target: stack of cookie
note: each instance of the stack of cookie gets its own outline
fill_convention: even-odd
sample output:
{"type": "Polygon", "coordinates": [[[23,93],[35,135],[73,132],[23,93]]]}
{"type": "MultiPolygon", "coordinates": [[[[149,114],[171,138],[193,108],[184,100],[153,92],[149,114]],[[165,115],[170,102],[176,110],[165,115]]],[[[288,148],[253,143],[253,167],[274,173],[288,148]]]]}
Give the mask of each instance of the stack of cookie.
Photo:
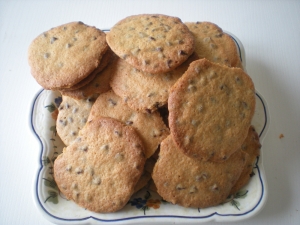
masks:
{"type": "Polygon", "coordinates": [[[259,154],[259,140],[254,128],[250,126],[255,106],[254,86],[249,76],[242,69],[242,65],[234,41],[216,25],[208,22],[184,23],[178,18],[159,14],[143,14],[128,17],[120,21],[106,34],[97,28],[88,26],[80,22],[66,24],[52,29],[37,37],[32,43],[29,49],[29,62],[33,76],[44,89],[61,91],[63,101],[60,105],[56,125],[57,132],[66,146],[54,163],[54,178],[60,190],[65,196],[86,209],[97,212],[113,212],[122,209],[133,194],[145,186],[152,187],[167,201],[187,207],[207,207],[223,203],[229,195],[235,193],[249,181],[253,163],[259,154]]]}
{"type": "Polygon", "coordinates": [[[169,89],[184,72],[190,63],[198,57],[194,53],[195,44],[193,36],[186,25],[178,18],[162,15],[149,15],[138,15],[127,17],[116,24],[107,35],[107,41],[112,50],[119,56],[115,66],[115,72],[112,78],[111,85],[114,92],[125,100],[128,106],[137,111],[146,112],[154,112],[160,107],[166,105],[168,98],[169,89]]]}
{"type": "Polygon", "coordinates": [[[53,90],[75,89],[80,87],[92,80],[97,72],[105,67],[105,63],[103,64],[102,59],[108,48],[106,41],[106,36],[104,32],[94,27],[88,26],[80,22],[72,22],[52,29],[38,36],[30,45],[28,53],[28,61],[31,68],[31,73],[36,80],[44,89],[53,90]]]}
{"type": "MultiPolygon", "coordinates": [[[[170,136],[161,143],[160,157],[154,168],[153,177],[158,193],[167,201],[184,206],[202,208],[220,204],[226,200],[245,167],[248,157],[251,157],[251,165],[259,152],[260,143],[250,137],[255,136],[253,129],[249,129],[254,112],[255,102],[254,86],[249,76],[241,68],[233,68],[211,62],[206,59],[200,59],[191,63],[188,69],[178,81],[172,86],[168,100],[170,136]],[[243,145],[252,146],[250,155],[241,149],[243,145]]],[[[250,179],[250,172],[240,179],[250,179]]]]}

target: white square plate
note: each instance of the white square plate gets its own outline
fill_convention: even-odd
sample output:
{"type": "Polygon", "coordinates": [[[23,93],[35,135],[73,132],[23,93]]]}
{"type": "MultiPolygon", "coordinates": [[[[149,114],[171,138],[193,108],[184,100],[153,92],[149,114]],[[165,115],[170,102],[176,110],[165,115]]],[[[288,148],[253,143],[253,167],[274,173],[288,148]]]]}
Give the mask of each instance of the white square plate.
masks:
{"type": "MultiPolygon", "coordinates": [[[[121,210],[115,213],[111,213],[103,214],[91,212],[80,207],[71,201],[66,200],[64,196],[59,191],[53,178],[53,163],[55,159],[61,152],[64,145],[56,133],[55,120],[58,111],[57,109],[61,101],[61,95],[57,92],[42,90],[36,96],[33,101],[30,119],[30,125],[40,144],[39,166],[35,179],[33,195],[37,206],[41,213],[50,221],[57,224],[110,224],[114,223],[121,224],[146,224],[157,223],[161,224],[171,222],[197,224],[202,222],[215,221],[234,221],[243,220],[251,217],[260,211],[263,207],[266,201],[267,195],[266,182],[262,160],[263,156],[263,147],[262,147],[260,156],[255,164],[254,175],[247,186],[246,186],[234,196],[229,198],[227,202],[218,206],[203,209],[185,208],[163,201],[161,197],[145,188],[134,194],[126,206],[121,210]]],[[[269,119],[266,103],[262,96],[256,90],[256,108],[254,117],[252,123],[260,137],[261,144],[267,131],[269,119]]],[[[230,34],[236,43],[236,44],[245,69],[245,55],[243,47],[241,43],[234,35],[230,34]]]]}

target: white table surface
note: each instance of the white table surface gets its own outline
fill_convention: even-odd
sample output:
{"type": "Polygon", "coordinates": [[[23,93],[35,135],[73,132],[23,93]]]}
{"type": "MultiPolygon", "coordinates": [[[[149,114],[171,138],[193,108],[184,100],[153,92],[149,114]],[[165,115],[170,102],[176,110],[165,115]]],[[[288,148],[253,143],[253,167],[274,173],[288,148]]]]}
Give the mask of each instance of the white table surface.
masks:
{"type": "Polygon", "coordinates": [[[263,210],[257,216],[238,224],[299,224],[300,218],[300,130],[300,1],[261,1],[257,0],[253,1],[196,1],[188,0],[176,1],[172,0],[138,1],[129,0],[123,1],[75,1],[45,0],[11,1],[0,0],[0,100],[1,104],[0,117],[0,224],[51,224],[40,213],[33,202],[33,182],[38,166],[38,160],[40,145],[29,127],[29,115],[32,102],[34,97],[41,88],[31,76],[27,60],[27,50],[30,43],[35,37],[44,31],[61,24],[73,21],[82,21],[87,24],[102,28],[108,28],[124,17],[135,14],[148,13],[160,13],[179,17],[184,21],[211,21],[237,36],[243,44],[246,52],[246,68],[248,73],[252,78],[257,89],[266,100],[270,114],[270,125],[266,136],[263,142],[263,160],[268,186],[268,200],[263,210]],[[280,134],[284,134],[284,138],[279,138],[280,134]]]}

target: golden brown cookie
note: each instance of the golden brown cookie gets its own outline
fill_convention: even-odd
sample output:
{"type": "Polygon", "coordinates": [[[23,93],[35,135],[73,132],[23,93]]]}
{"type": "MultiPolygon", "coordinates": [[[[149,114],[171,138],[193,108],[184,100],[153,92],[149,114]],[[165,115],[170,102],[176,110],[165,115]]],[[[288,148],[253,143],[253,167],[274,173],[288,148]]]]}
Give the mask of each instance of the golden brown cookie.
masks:
{"type": "Polygon", "coordinates": [[[175,142],[186,155],[204,160],[221,161],[228,159],[231,155],[240,148],[247,135],[255,109],[255,92],[254,85],[251,79],[242,69],[229,67],[211,62],[205,59],[201,59],[191,63],[190,66],[183,76],[179,79],[171,89],[168,102],[170,130],[175,142]]]}
{"type": "Polygon", "coordinates": [[[232,187],[240,175],[244,167],[246,154],[242,151],[238,151],[231,156],[228,160],[218,163],[210,162],[206,162],[186,156],[177,146],[170,135],[161,144],[161,146],[158,160],[154,167],[152,177],[159,194],[166,201],[186,207],[204,208],[217,205],[225,201],[229,194],[232,187]]]}
{"type": "Polygon", "coordinates": [[[79,131],[83,128],[87,121],[90,111],[95,100],[94,98],[89,98],[78,100],[62,95],[62,101],[58,109],[59,111],[56,123],[56,127],[57,133],[65,145],[69,145],[77,138],[79,131]]]}
{"type": "Polygon", "coordinates": [[[198,59],[197,54],[192,54],[186,61],[179,66],[173,70],[169,72],[161,74],[154,74],[146,73],[142,71],[138,70],[130,65],[124,60],[120,59],[117,60],[112,74],[111,86],[115,93],[125,100],[129,107],[137,111],[146,112],[152,112],[157,110],[158,108],[167,104],[169,94],[169,90],[176,81],[181,77],[188,67],[191,62],[198,59]]]}
{"type": "Polygon", "coordinates": [[[179,18],[158,14],[143,14],[139,15],[134,15],[123,19],[113,26],[107,34],[107,42],[113,51],[121,58],[134,67],[145,72],[152,73],[164,73],[172,70],[185,61],[194,51],[194,40],[193,36],[187,27],[179,18]]]}
{"type": "Polygon", "coordinates": [[[248,129],[248,134],[244,142],[241,147],[241,150],[245,152],[248,155],[245,166],[239,178],[235,184],[232,188],[230,194],[234,194],[237,192],[248,183],[252,175],[253,171],[253,166],[260,154],[260,151],[261,145],[259,141],[259,137],[255,130],[253,126],[250,126],[249,131],[248,129]]]}
{"type": "Polygon", "coordinates": [[[82,129],[77,139],[69,146],[64,149],[62,154],[58,156],[54,163],[54,178],[61,192],[69,199],[88,210],[102,213],[118,211],[125,206],[133,192],[135,186],[142,173],[144,167],[145,159],[143,151],[143,145],[138,135],[132,127],[126,126],[122,123],[111,118],[99,118],[88,122],[86,126],[82,129]]]}
{"type": "Polygon", "coordinates": [[[223,64],[232,67],[237,67],[242,68],[242,65],[239,53],[236,45],[233,39],[228,34],[224,33],[222,29],[214,23],[208,22],[189,22],[185,23],[194,36],[195,42],[195,51],[200,58],[205,58],[213,62],[223,64]]]}
{"type": "Polygon", "coordinates": [[[83,88],[85,88],[91,81],[95,80],[95,77],[101,73],[111,60],[113,57],[114,53],[109,49],[108,49],[101,59],[101,62],[99,66],[87,77],[78,83],[69,88],[67,88],[59,90],[61,92],[65,92],[77,90],[83,88]]]}
{"type": "Polygon", "coordinates": [[[81,22],[73,22],[59,26],[47,31],[35,38],[29,47],[28,54],[28,61],[31,68],[31,73],[38,83],[44,88],[54,90],[71,87],[90,75],[99,65],[102,57],[108,47],[105,33],[98,29],[87,25],[81,22]]]}
{"type": "Polygon", "coordinates": [[[63,95],[71,97],[75,99],[85,99],[89,97],[98,97],[100,93],[101,94],[106,92],[110,90],[111,88],[109,83],[111,79],[112,71],[114,68],[112,64],[113,60],[115,59],[115,55],[112,53],[109,64],[102,70],[99,70],[101,71],[95,73],[95,76],[93,80],[87,84],[75,90],[60,90],[61,94],[63,95]]]}
{"type": "Polygon", "coordinates": [[[123,122],[125,124],[134,128],[141,137],[144,144],[146,158],[149,158],[156,150],[158,146],[163,139],[169,135],[169,129],[165,125],[160,116],[158,112],[150,113],[152,114],[146,113],[137,112],[128,107],[122,100],[119,96],[117,96],[112,90],[107,92],[100,95],[95,102],[91,110],[88,120],[92,120],[100,116],[105,117],[111,117],[123,122]]]}

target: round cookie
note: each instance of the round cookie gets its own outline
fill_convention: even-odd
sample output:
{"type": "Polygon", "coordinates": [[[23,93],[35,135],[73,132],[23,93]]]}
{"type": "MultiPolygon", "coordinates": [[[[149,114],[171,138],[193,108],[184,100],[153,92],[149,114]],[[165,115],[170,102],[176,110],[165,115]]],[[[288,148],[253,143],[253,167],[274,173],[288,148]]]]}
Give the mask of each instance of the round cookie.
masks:
{"type": "Polygon", "coordinates": [[[135,186],[143,171],[145,160],[143,149],[143,145],[138,135],[132,127],[125,126],[120,122],[111,118],[99,118],[88,122],[86,126],[81,130],[77,139],[69,146],[64,149],[62,154],[58,156],[54,163],[54,178],[61,192],[65,195],[67,199],[72,200],[79,205],[91,211],[103,213],[117,211],[124,207],[130,198],[135,186]]]}
{"type": "Polygon", "coordinates": [[[91,98],[82,99],[80,100],[76,100],[70,97],[62,95],[62,101],[58,109],[59,111],[56,123],[57,134],[58,134],[65,145],[69,145],[77,138],[79,131],[83,128],[86,123],[91,109],[95,99],[91,98]]]}
{"type": "Polygon", "coordinates": [[[191,62],[198,59],[197,54],[192,54],[186,61],[179,66],[173,70],[169,72],[161,74],[152,74],[143,72],[133,67],[124,60],[118,59],[115,64],[110,84],[115,93],[121,97],[122,99],[126,99],[128,106],[137,111],[146,112],[152,112],[157,110],[158,108],[167,104],[169,94],[169,90],[173,85],[182,75],[186,71],[188,67],[191,62]]]}
{"type": "Polygon", "coordinates": [[[185,61],[194,51],[194,40],[193,36],[187,27],[179,18],[158,14],[143,14],[130,16],[120,21],[112,27],[106,38],[108,44],[116,54],[134,67],[145,72],[152,73],[164,73],[172,70],[185,61]]]}
{"type": "Polygon", "coordinates": [[[201,59],[191,63],[188,69],[185,73],[175,84],[171,89],[168,102],[169,116],[169,127],[174,140],[179,147],[186,155],[204,160],[219,161],[226,160],[232,154],[239,149],[246,137],[254,113],[255,105],[255,92],[254,85],[251,79],[242,69],[238,68],[229,67],[211,62],[205,59],[201,59]]]}
{"type": "Polygon", "coordinates": [[[153,169],[152,177],[159,195],[166,201],[186,207],[204,208],[217,205],[225,201],[227,198],[232,187],[240,175],[244,167],[246,154],[242,151],[238,151],[231,156],[228,160],[219,163],[211,162],[206,162],[186,156],[177,146],[170,135],[161,144],[159,158],[153,169]]]}
{"type": "Polygon", "coordinates": [[[111,55],[111,57],[109,61],[109,63],[104,69],[100,71],[95,73],[95,78],[90,82],[84,86],[79,88],[75,90],[62,90],[60,91],[62,95],[65,95],[71,97],[75,99],[85,99],[91,96],[96,97],[98,97],[100,93],[101,94],[106,92],[110,90],[111,88],[109,83],[111,79],[112,71],[114,69],[112,61],[115,59],[115,55],[111,55]]]}
{"type": "Polygon", "coordinates": [[[185,23],[194,36],[195,42],[195,51],[200,58],[205,58],[213,62],[223,64],[232,67],[236,67],[243,68],[239,54],[236,45],[234,41],[228,34],[224,33],[222,29],[215,24],[208,22],[188,22],[185,23]]]}
{"type": "Polygon", "coordinates": [[[87,25],[81,22],[73,22],[59,26],[45,32],[33,40],[29,47],[28,54],[28,61],[31,68],[31,73],[38,83],[45,89],[57,90],[59,89],[72,87],[92,73],[99,65],[102,57],[108,47],[105,33],[98,29],[87,25]]]}
{"type": "Polygon", "coordinates": [[[110,117],[118,120],[129,126],[131,126],[136,129],[137,132],[140,136],[144,144],[146,158],[149,158],[156,150],[158,146],[163,139],[169,135],[169,130],[164,123],[158,112],[150,113],[152,114],[146,113],[137,112],[128,107],[122,100],[119,96],[117,96],[112,90],[107,92],[100,95],[94,103],[87,121],[89,121],[100,116],[105,117],[110,117]]]}
{"type": "Polygon", "coordinates": [[[69,88],[61,89],[60,92],[65,91],[72,91],[77,90],[83,87],[84,87],[93,81],[98,74],[102,71],[104,70],[104,69],[108,64],[112,58],[113,54],[113,53],[109,48],[103,56],[101,60],[101,62],[99,66],[87,77],[78,83],[73,86],[69,88]]]}
{"type": "Polygon", "coordinates": [[[255,130],[253,126],[250,126],[249,131],[248,129],[248,134],[244,142],[241,147],[241,150],[247,154],[248,155],[245,166],[239,178],[235,184],[232,188],[230,194],[234,194],[237,192],[248,183],[252,175],[253,171],[253,166],[260,154],[260,151],[261,145],[259,141],[259,137],[255,130]]]}

